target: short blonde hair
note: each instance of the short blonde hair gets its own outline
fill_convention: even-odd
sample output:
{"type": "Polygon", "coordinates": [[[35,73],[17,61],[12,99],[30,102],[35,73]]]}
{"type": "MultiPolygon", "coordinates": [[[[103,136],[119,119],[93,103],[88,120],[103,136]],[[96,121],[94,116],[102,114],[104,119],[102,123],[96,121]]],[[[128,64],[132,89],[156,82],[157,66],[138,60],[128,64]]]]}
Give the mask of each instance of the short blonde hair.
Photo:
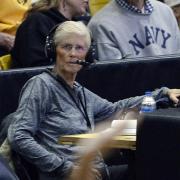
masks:
{"type": "Polygon", "coordinates": [[[31,8],[25,13],[25,17],[24,18],[28,17],[30,15],[35,12],[39,12],[48,10],[52,8],[58,8],[60,3],[62,0],[37,0],[37,1],[33,3],[31,8]]]}
{"type": "Polygon", "coordinates": [[[71,21],[65,21],[65,22],[59,25],[56,30],[54,36],[54,40],[55,46],[60,43],[68,37],[68,36],[73,34],[83,36],[85,37],[87,47],[89,48],[91,43],[91,35],[89,30],[82,22],[78,21],[79,22],[71,21]]]}

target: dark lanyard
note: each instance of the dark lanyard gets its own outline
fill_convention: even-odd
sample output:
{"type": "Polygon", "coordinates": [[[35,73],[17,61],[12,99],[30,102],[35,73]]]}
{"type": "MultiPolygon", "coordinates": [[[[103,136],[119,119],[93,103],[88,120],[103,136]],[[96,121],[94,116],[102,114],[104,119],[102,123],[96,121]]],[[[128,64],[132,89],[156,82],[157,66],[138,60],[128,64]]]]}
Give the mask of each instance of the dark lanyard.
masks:
{"type": "Polygon", "coordinates": [[[84,104],[81,97],[79,93],[77,95],[77,98],[76,97],[75,99],[75,95],[67,84],[59,75],[55,75],[55,74],[48,70],[49,71],[45,71],[49,74],[59,82],[66,91],[76,105],[76,106],[82,114],[85,119],[87,123],[87,125],[91,130],[91,125],[88,114],[87,113],[87,107],[86,98],[83,86],[82,89],[84,101],[84,104]],[[80,103],[81,107],[80,107],[78,102],[77,101],[76,98],[77,99],[78,98],[78,99],[80,103]]]}

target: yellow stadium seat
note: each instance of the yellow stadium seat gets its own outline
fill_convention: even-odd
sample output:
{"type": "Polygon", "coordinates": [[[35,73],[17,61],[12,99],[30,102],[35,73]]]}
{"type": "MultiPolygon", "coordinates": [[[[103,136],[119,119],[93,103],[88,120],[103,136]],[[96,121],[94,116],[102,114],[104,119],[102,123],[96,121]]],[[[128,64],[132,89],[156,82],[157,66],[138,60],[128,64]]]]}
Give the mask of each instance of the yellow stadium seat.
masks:
{"type": "Polygon", "coordinates": [[[111,0],[90,0],[89,3],[90,12],[92,16],[105,5],[111,0]]]}
{"type": "Polygon", "coordinates": [[[1,70],[7,70],[11,68],[12,66],[12,59],[10,54],[2,56],[0,58],[0,66],[1,70]]]}

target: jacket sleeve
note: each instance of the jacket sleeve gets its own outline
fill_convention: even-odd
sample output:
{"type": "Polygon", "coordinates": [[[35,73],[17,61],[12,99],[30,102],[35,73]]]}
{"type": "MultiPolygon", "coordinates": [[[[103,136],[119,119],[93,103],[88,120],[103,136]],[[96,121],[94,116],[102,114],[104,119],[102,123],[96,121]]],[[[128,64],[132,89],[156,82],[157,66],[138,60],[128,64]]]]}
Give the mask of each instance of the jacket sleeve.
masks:
{"type": "Polygon", "coordinates": [[[44,82],[44,81],[39,78],[35,79],[31,79],[25,86],[21,96],[19,105],[17,111],[13,115],[13,120],[8,130],[8,139],[13,150],[19,153],[25,158],[33,164],[34,164],[42,171],[51,172],[59,167],[67,168],[71,167],[72,163],[68,161],[64,163],[64,158],[56,155],[56,154],[46,150],[41,144],[37,142],[35,137],[37,130],[38,132],[38,127],[41,121],[43,121],[44,115],[48,110],[49,102],[50,95],[48,91],[48,88],[44,82]]]}
{"type": "Polygon", "coordinates": [[[174,32],[173,38],[175,38],[173,40],[175,49],[175,53],[179,53],[180,51],[180,32],[178,23],[174,15],[174,13],[170,7],[170,13],[171,13],[169,17],[171,17],[171,22],[172,26],[171,27],[173,28],[174,32]]]}
{"type": "MultiPolygon", "coordinates": [[[[117,101],[118,102],[112,103],[110,102],[105,99],[103,99],[100,97],[94,94],[92,94],[88,97],[91,97],[91,101],[93,102],[94,116],[96,121],[101,121],[112,116],[112,115],[118,111],[125,109],[132,108],[136,107],[136,108],[140,109],[140,107],[142,100],[144,96],[138,96],[125,99],[117,101]]],[[[161,88],[154,91],[153,92],[153,97],[157,100],[161,98],[166,96],[167,94],[168,88],[164,87],[161,88]]]]}
{"type": "Polygon", "coordinates": [[[117,40],[114,34],[114,30],[108,25],[108,28],[104,23],[100,23],[96,21],[95,21],[90,22],[88,25],[92,33],[92,36],[94,41],[97,45],[97,49],[98,59],[102,61],[105,61],[111,59],[121,59],[123,56],[124,55],[120,47],[117,46],[117,40]]]}

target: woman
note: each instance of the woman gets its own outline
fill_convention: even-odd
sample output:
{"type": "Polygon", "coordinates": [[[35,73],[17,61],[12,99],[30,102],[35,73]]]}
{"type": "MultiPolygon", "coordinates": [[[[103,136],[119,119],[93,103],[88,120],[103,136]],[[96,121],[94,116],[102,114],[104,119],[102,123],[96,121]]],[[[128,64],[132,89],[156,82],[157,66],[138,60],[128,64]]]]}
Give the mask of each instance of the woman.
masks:
{"type": "Polygon", "coordinates": [[[49,65],[53,63],[45,56],[44,49],[45,44],[46,40],[46,37],[51,29],[56,25],[63,22],[68,20],[72,20],[75,16],[79,16],[85,14],[88,6],[88,0],[39,0],[33,4],[32,8],[26,13],[26,18],[19,28],[17,32],[14,47],[12,52],[12,56],[14,64],[14,67],[18,68],[27,67],[33,67],[38,66],[49,65]]]}
{"type": "MultiPolygon", "coordinates": [[[[64,135],[84,133],[90,130],[93,131],[96,123],[104,120],[123,108],[131,107],[135,105],[139,106],[142,100],[143,96],[121,100],[115,103],[111,103],[88,90],[75,81],[77,74],[81,68],[81,65],[76,64],[77,60],[83,60],[90,46],[90,33],[84,24],[80,22],[67,21],[63,23],[56,29],[54,37],[54,42],[56,49],[56,62],[52,71],[48,70],[41,74],[34,77],[27,82],[22,91],[19,105],[17,111],[12,114],[13,121],[8,131],[8,138],[11,145],[12,149],[19,153],[26,159],[38,168],[41,179],[46,180],[53,180],[66,178],[74,167],[78,168],[77,160],[79,159],[77,152],[80,154],[81,150],[79,146],[63,145],[58,144],[59,137],[64,135]]],[[[111,180],[119,179],[127,179],[127,167],[123,166],[109,167],[104,163],[102,158],[98,156],[95,162],[95,168],[93,170],[99,178],[101,175],[103,179],[108,179],[109,176],[111,180]]],[[[177,97],[180,96],[180,90],[175,89],[171,90],[167,88],[162,88],[155,91],[153,96],[157,99],[164,96],[168,95],[176,104],[178,101],[177,97]]]]}

